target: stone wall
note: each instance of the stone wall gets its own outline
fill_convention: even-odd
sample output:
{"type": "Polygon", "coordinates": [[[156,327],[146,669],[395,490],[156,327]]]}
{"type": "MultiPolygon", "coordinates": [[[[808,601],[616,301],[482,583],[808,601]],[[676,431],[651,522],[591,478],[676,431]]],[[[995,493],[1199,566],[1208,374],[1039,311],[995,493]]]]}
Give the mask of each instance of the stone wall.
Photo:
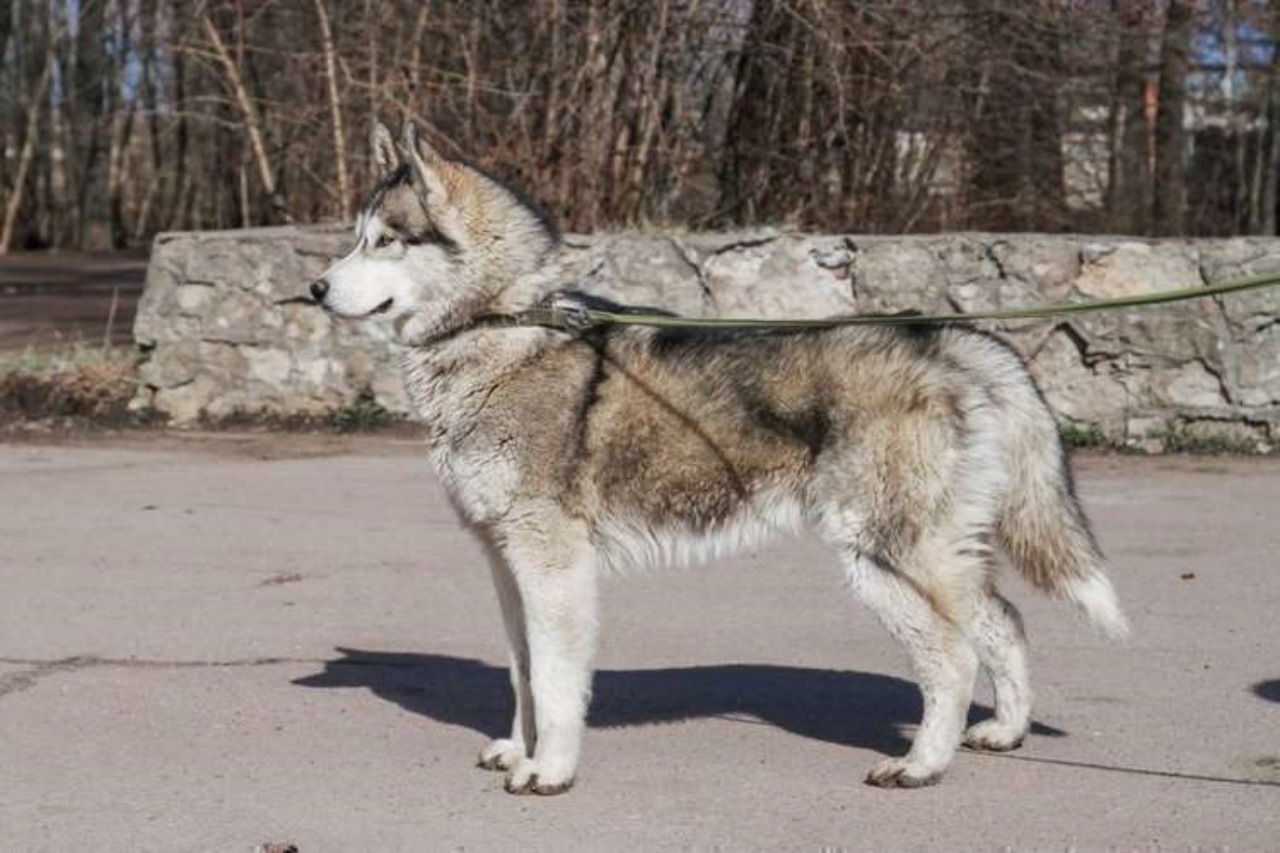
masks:
{"type": "MultiPolygon", "coordinates": [[[[856,311],[939,310],[972,311],[1078,298],[1111,297],[1280,270],[1280,240],[1256,238],[1156,242],[1077,236],[954,234],[902,237],[833,236],[764,232],[744,234],[600,235],[567,239],[572,276],[581,288],[627,302],[660,306],[693,316],[815,317],[856,311]]],[[[142,352],[137,407],[154,407],[179,424],[240,413],[317,414],[342,408],[365,392],[395,412],[407,408],[390,343],[371,329],[334,321],[308,305],[277,302],[300,294],[333,258],[346,251],[350,238],[346,228],[319,226],[161,235],[156,241],[134,332],[142,352]]],[[[1280,435],[1280,288],[1214,299],[1050,321],[1008,323],[999,328],[1029,360],[1052,406],[1070,423],[1098,425],[1110,439],[1142,445],[1167,430],[1233,436],[1265,446],[1280,435]]]]}

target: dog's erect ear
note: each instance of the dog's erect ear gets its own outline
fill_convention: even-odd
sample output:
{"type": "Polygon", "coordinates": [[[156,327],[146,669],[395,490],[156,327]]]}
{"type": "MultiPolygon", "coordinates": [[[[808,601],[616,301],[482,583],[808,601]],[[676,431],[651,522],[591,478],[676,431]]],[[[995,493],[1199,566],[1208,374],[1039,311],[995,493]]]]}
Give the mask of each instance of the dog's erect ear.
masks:
{"type": "Polygon", "coordinates": [[[444,163],[445,159],[426,139],[420,132],[416,124],[410,120],[405,123],[402,142],[405,150],[415,154],[428,164],[438,166],[444,163]]]}
{"type": "Polygon", "coordinates": [[[456,198],[451,198],[450,186],[454,181],[446,182],[446,176],[452,177],[452,173],[457,167],[447,161],[421,136],[413,122],[406,122],[401,148],[412,173],[412,183],[427,215],[439,233],[461,246],[467,243],[467,228],[456,198]]]}
{"type": "Polygon", "coordinates": [[[384,174],[390,172],[400,164],[400,156],[397,150],[390,130],[380,122],[375,122],[371,137],[371,145],[375,166],[384,174]]]}
{"type": "Polygon", "coordinates": [[[420,136],[414,123],[410,121],[405,124],[403,136],[403,146],[414,174],[414,179],[425,198],[429,209],[444,205],[448,200],[448,193],[439,169],[445,162],[443,157],[424,139],[420,136]]]}

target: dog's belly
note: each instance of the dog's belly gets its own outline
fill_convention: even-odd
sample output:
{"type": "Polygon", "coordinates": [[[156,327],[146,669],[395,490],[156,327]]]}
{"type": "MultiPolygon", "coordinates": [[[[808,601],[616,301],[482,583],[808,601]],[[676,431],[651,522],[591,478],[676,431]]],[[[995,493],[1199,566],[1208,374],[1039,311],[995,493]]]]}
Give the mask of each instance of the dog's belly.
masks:
{"type": "Polygon", "coordinates": [[[700,525],[697,520],[670,515],[663,517],[647,516],[635,508],[615,507],[592,526],[595,544],[606,569],[617,570],[696,564],[760,545],[772,539],[799,529],[803,521],[803,512],[799,499],[779,489],[761,493],[757,498],[742,501],[731,514],[710,524],[700,525]]]}

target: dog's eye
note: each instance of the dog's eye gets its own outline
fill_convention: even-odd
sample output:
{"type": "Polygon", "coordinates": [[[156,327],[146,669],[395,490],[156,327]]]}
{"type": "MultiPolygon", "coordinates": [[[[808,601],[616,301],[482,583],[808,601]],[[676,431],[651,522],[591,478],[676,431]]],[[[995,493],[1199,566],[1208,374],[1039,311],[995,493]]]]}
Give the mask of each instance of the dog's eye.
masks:
{"type": "Polygon", "coordinates": [[[394,242],[394,238],[390,235],[386,234],[381,234],[375,244],[375,248],[384,248],[394,242]]]}

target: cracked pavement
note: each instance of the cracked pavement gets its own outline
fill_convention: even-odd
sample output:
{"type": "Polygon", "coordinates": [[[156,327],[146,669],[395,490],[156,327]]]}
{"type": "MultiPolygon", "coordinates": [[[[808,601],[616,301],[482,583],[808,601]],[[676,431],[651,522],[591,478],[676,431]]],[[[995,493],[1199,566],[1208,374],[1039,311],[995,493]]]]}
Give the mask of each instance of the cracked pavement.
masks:
{"type": "MultiPolygon", "coordinates": [[[[844,594],[835,565],[813,542],[790,542],[692,570],[641,573],[605,581],[600,669],[578,787],[558,798],[514,798],[501,791],[501,777],[473,767],[476,752],[509,715],[501,624],[485,567],[412,442],[388,438],[139,434],[74,442],[0,444],[0,849],[245,850],[266,842],[294,842],[301,850],[616,849],[1275,849],[1280,809],[1280,529],[1280,459],[1093,457],[1079,461],[1078,478],[1136,630],[1128,645],[1106,645],[1067,611],[1007,577],[1002,586],[1025,612],[1032,641],[1038,724],[1022,750],[1002,757],[962,752],[940,787],[919,791],[881,791],[860,784],[869,765],[903,748],[919,713],[919,698],[897,645],[844,594]]],[[[988,713],[990,696],[984,685],[975,714],[988,713]]]]}

